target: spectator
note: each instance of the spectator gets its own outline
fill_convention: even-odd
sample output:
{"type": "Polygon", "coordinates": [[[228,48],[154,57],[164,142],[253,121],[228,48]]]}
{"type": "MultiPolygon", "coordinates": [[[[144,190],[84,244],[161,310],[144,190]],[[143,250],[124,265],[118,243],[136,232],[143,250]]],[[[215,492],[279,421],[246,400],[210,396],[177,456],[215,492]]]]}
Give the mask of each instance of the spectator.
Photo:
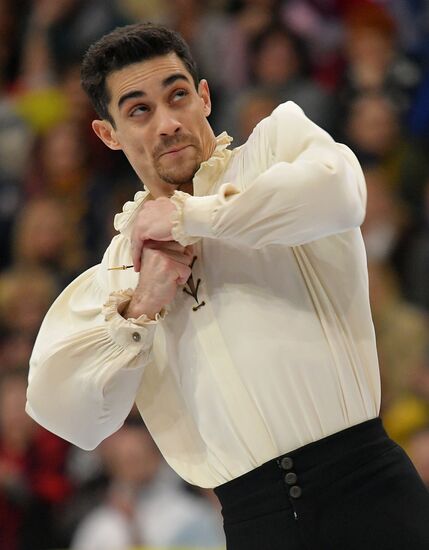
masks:
{"type": "Polygon", "coordinates": [[[57,199],[48,197],[40,197],[29,201],[21,211],[16,220],[14,235],[14,258],[15,266],[19,266],[23,269],[42,268],[50,272],[51,276],[56,279],[58,288],[62,288],[72,280],[85,264],[85,253],[81,242],[77,224],[72,222],[69,210],[64,203],[57,199]]]}
{"type": "MultiPolygon", "coordinates": [[[[104,236],[104,229],[99,224],[95,227],[91,226],[92,220],[100,220],[99,210],[103,210],[104,203],[109,202],[113,189],[113,182],[116,170],[112,163],[102,168],[97,162],[93,162],[91,144],[87,135],[75,121],[63,121],[53,126],[36,141],[25,184],[27,197],[38,197],[47,195],[58,200],[60,204],[60,210],[72,228],[80,227],[80,232],[73,228],[71,237],[77,241],[80,237],[81,242],[76,241],[74,247],[75,253],[80,245],[86,246],[100,233],[104,236]],[[97,198],[93,198],[93,187],[97,188],[97,198]]],[[[85,261],[84,254],[81,249],[81,260],[85,261]]]]}
{"type": "Polygon", "coordinates": [[[223,538],[219,515],[215,510],[202,504],[193,497],[187,496],[171,478],[172,473],[166,470],[160,454],[147,431],[141,426],[126,425],[121,430],[102,443],[101,449],[106,468],[110,476],[110,482],[104,503],[91,512],[78,527],[72,546],[73,550],[115,550],[143,544],[156,547],[165,547],[180,545],[205,547],[218,546],[223,543],[223,538]]]}
{"type": "Polygon", "coordinates": [[[383,262],[390,263],[398,246],[407,223],[407,219],[403,205],[389,185],[389,181],[384,171],[378,166],[364,169],[365,176],[367,187],[367,205],[366,216],[361,228],[365,244],[368,259],[373,262],[383,262]]]}
{"type": "Polygon", "coordinates": [[[394,406],[403,397],[414,392],[412,381],[424,361],[426,350],[429,344],[428,320],[424,313],[411,305],[401,295],[393,272],[388,266],[374,262],[369,264],[370,296],[373,316],[377,337],[378,349],[383,388],[382,408],[384,412],[394,406]]]}
{"type": "Polygon", "coordinates": [[[0,379],[0,550],[44,550],[56,547],[59,542],[55,532],[55,513],[58,506],[70,493],[70,486],[62,471],[68,447],[65,442],[39,427],[25,414],[24,409],[27,381],[25,372],[16,371],[3,374],[0,379]]]}
{"type": "MultiPolygon", "coordinates": [[[[246,44],[248,44],[259,34],[279,18],[282,2],[278,0],[231,0],[229,10],[233,15],[238,32],[243,34],[246,44]]],[[[246,59],[247,64],[250,61],[246,59]]]]}
{"type": "Polygon", "coordinates": [[[402,112],[409,108],[411,94],[418,84],[421,74],[418,65],[412,62],[398,49],[397,30],[394,19],[380,4],[369,2],[356,3],[348,11],[346,16],[345,35],[346,69],[341,94],[344,100],[352,99],[355,95],[370,92],[384,93],[394,100],[402,112]]]}
{"type": "Polygon", "coordinates": [[[243,61],[244,54],[241,34],[237,33],[231,18],[218,10],[210,9],[207,0],[170,0],[166,3],[169,9],[166,17],[168,26],[177,30],[186,38],[194,54],[200,73],[200,78],[206,78],[211,84],[212,113],[211,118],[215,124],[220,127],[218,120],[219,116],[219,104],[223,103],[223,100],[242,86],[245,79],[245,65],[243,61]],[[222,60],[222,71],[218,70],[218,60],[222,60]]]}
{"type": "Polygon", "coordinates": [[[58,291],[57,285],[48,273],[40,269],[13,268],[0,274],[0,325],[21,333],[29,338],[35,337],[45,314],[58,291]]]}
{"type": "Polygon", "coordinates": [[[283,2],[281,11],[282,19],[291,29],[305,41],[314,69],[314,78],[327,89],[334,91],[340,82],[344,64],[341,56],[343,37],[343,27],[342,12],[345,3],[334,0],[291,0],[287,2],[283,2]]]}
{"type": "Polygon", "coordinates": [[[297,102],[312,120],[326,129],[331,129],[333,122],[333,116],[334,106],[329,96],[318,84],[311,80],[310,73],[309,61],[304,42],[283,25],[274,24],[255,37],[251,44],[250,55],[251,80],[254,85],[268,88],[274,91],[281,97],[282,101],[291,100],[297,102]]]}
{"type": "Polygon", "coordinates": [[[387,96],[377,93],[367,93],[355,98],[349,105],[347,115],[344,122],[345,141],[355,152],[363,164],[377,163],[383,168],[394,191],[404,202],[407,206],[409,215],[418,219],[421,215],[422,194],[424,185],[428,172],[428,160],[421,146],[417,143],[412,143],[404,137],[401,125],[401,120],[398,108],[387,96]]]}
{"type": "Polygon", "coordinates": [[[25,333],[19,330],[0,325],[0,377],[2,372],[19,368],[27,368],[34,342],[34,335],[25,333]]]}
{"type": "Polygon", "coordinates": [[[119,25],[126,23],[116,8],[116,2],[105,3],[101,0],[93,0],[89,2],[82,0],[41,0],[31,4],[28,14],[26,32],[24,36],[21,70],[21,86],[28,88],[35,88],[48,86],[56,82],[56,74],[57,68],[80,58],[91,43],[106,32],[119,25]]]}

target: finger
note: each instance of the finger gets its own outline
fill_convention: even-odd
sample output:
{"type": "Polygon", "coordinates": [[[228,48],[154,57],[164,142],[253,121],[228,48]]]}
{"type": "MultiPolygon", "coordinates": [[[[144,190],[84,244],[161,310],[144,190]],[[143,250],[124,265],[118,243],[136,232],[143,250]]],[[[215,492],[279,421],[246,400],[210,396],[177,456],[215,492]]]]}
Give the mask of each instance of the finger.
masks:
{"type": "Polygon", "coordinates": [[[186,283],[189,278],[191,274],[191,269],[187,266],[180,264],[180,267],[177,268],[178,276],[177,280],[177,284],[182,285],[186,284],[186,283]]]}
{"type": "Polygon", "coordinates": [[[167,250],[176,251],[180,253],[185,253],[186,248],[175,241],[163,241],[147,240],[144,242],[144,246],[149,248],[161,250],[162,251],[167,250]]]}
{"type": "Polygon", "coordinates": [[[132,262],[134,266],[134,271],[136,272],[140,272],[141,266],[141,257],[143,250],[143,243],[142,243],[138,241],[132,241],[131,248],[132,248],[131,253],[132,251],[132,262]]]}
{"type": "Polygon", "coordinates": [[[186,266],[190,266],[192,262],[192,256],[186,253],[182,253],[174,251],[167,250],[164,250],[160,251],[163,255],[171,259],[176,262],[177,262],[186,266]]]}

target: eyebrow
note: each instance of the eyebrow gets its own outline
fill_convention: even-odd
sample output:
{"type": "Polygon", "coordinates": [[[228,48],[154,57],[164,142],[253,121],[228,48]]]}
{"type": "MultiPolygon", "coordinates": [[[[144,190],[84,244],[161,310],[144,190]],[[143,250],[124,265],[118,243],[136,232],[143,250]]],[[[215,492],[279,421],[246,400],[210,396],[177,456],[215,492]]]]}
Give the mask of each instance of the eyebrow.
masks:
{"type": "MultiPolygon", "coordinates": [[[[121,96],[118,101],[118,108],[120,109],[121,107],[127,100],[139,98],[146,96],[146,92],[139,90],[133,90],[126,93],[121,96]]],[[[181,73],[174,73],[163,80],[161,84],[164,89],[169,86],[178,80],[183,80],[190,83],[189,79],[185,74],[181,73]]]]}

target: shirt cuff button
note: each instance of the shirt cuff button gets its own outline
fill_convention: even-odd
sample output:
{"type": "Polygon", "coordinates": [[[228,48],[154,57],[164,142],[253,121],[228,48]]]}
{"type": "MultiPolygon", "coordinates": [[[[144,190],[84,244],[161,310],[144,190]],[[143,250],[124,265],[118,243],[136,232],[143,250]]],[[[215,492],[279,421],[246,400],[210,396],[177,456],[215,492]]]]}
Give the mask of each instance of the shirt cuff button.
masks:
{"type": "Polygon", "coordinates": [[[132,339],[136,342],[140,342],[141,338],[141,336],[138,332],[134,332],[132,335],[132,339]]]}

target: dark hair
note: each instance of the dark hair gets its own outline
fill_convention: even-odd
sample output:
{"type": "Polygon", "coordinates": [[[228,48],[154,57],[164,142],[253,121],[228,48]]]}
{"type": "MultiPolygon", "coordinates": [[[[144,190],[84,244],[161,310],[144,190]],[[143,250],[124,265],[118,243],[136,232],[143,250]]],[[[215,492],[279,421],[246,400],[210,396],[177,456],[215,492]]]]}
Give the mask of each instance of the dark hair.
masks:
{"type": "Polygon", "coordinates": [[[84,56],[81,69],[81,79],[82,87],[88,95],[98,115],[114,124],[113,120],[108,110],[108,104],[110,100],[109,94],[106,84],[107,77],[113,72],[121,69],[131,64],[143,61],[174,52],[180,58],[191,75],[197,89],[198,86],[198,77],[196,64],[191,54],[189,47],[179,33],[165,27],[149,23],[138,23],[117,28],[103,37],[89,48],[84,56]]]}
{"type": "MultiPolygon", "coordinates": [[[[281,37],[292,46],[293,49],[298,60],[299,69],[298,70],[300,76],[307,76],[311,73],[310,59],[306,43],[297,33],[283,23],[273,22],[254,37],[249,46],[250,54],[253,64],[268,41],[273,37],[281,37]]],[[[255,74],[254,67],[251,70],[251,76],[254,81],[255,78],[255,74]]]]}

